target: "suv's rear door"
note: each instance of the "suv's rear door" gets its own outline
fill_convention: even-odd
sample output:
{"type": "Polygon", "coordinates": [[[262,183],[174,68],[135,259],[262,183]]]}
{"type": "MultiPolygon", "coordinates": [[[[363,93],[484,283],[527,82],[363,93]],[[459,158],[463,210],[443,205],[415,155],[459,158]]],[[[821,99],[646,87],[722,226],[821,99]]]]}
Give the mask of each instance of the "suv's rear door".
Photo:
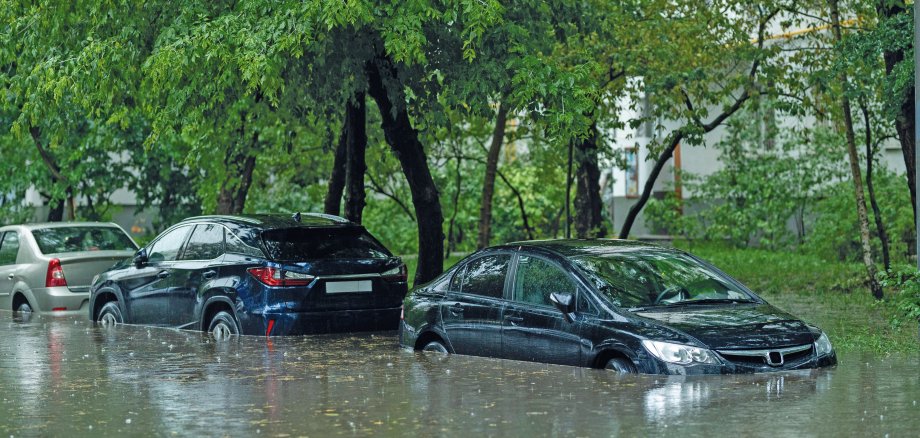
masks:
{"type": "Polygon", "coordinates": [[[451,286],[451,290],[446,296],[441,305],[441,313],[443,328],[455,353],[496,357],[501,356],[501,319],[504,304],[504,290],[512,254],[499,253],[486,255],[470,261],[455,274],[451,286]]]}

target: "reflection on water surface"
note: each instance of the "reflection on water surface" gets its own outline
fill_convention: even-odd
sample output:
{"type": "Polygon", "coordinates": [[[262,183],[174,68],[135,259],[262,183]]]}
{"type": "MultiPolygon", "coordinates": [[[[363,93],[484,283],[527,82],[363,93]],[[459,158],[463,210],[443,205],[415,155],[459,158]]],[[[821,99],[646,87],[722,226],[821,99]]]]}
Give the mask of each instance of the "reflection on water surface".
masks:
{"type": "Polygon", "coordinates": [[[416,353],[398,349],[394,333],[277,338],[248,337],[230,343],[216,343],[200,333],[130,326],[104,330],[80,319],[33,317],[28,320],[0,311],[0,433],[7,435],[115,435],[153,432],[159,435],[343,435],[398,434],[508,436],[580,436],[660,434],[679,431],[681,435],[728,434],[767,435],[915,435],[920,426],[920,360],[916,357],[843,356],[836,369],[740,376],[616,376],[605,371],[480,358],[416,353]]]}

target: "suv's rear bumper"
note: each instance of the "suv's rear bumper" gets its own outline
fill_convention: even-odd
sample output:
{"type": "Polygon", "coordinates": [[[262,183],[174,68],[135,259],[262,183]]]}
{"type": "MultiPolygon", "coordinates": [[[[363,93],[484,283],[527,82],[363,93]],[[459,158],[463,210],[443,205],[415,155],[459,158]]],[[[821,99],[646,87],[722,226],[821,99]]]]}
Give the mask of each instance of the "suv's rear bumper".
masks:
{"type": "Polygon", "coordinates": [[[396,330],[399,324],[400,306],[390,308],[331,311],[263,313],[255,314],[247,313],[238,315],[240,322],[242,334],[247,335],[275,336],[284,335],[298,335],[365,331],[396,330]]]}

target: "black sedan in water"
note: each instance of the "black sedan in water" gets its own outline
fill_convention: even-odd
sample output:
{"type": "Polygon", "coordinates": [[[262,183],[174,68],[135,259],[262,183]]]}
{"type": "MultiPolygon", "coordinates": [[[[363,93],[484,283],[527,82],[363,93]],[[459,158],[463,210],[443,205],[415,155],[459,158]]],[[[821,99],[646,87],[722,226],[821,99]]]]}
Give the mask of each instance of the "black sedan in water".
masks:
{"type": "Polygon", "coordinates": [[[337,216],[300,213],[293,215],[204,216],[184,220],[164,232],[134,256],[100,275],[93,281],[89,306],[90,319],[106,325],[121,323],[155,325],[212,332],[218,338],[239,334],[268,336],[367,330],[392,330],[397,328],[401,303],[407,292],[406,266],[362,227],[337,216]]]}
{"type": "Polygon", "coordinates": [[[400,325],[400,344],[413,349],[610,369],[623,373],[676,374],[742,373],[824,367],[836,364],[836,355],[825,333],[772,306],[722,271],[686,252],[633,241],[613,240],[552,240],[506,244],[476,252],[433,281],[414,290],[405,300],[403,319],[400,325]]]}

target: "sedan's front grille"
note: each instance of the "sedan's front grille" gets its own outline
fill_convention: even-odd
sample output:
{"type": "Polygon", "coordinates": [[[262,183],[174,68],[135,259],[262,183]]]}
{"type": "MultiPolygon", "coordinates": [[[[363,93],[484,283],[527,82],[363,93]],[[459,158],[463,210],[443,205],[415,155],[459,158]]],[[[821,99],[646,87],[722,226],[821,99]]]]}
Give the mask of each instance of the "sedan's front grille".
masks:
{"type": "Polygon", "coordinates": [[[798,361],[812,355],[813,349],[813,344],[806,344],[797,346],[769,349],[743,350],[717,350],[717,353],[727,360],[738,364],[758,366],[767,365],[774,367],[779,367],[785,364],[798,361]]]}

